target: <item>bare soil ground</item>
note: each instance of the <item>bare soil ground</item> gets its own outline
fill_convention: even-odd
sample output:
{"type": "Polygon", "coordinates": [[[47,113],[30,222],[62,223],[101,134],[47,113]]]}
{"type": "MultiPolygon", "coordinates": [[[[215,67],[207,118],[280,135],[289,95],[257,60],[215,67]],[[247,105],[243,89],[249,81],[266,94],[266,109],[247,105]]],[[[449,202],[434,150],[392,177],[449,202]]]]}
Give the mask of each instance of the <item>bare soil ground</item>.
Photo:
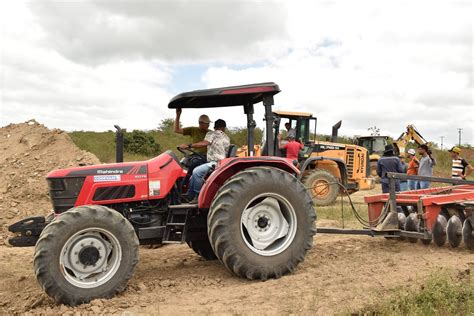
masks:
{"type": "Polygon", "coordinates": [[[75,307],[59,306],[43,293],[36,282],[32,268],[33,248],[18,249],[1,246],[0,252],[0,314],[13,313],[55,314],[68,312],[73,313],[151,313],[174,314],[192,313],[261,314],[290,314],[294,313],[329,314],[356,311],[388,294],[396,286],[412,286],[423,282],[426,277],[440,268],[447,268],[467,274],[474,268],[474,256],[466,250],[459,248],[455,250],[445,247],[427,246],[387,240],[381,238],[316,235],[314,247],[295,273],[276,280],[261,282],[250,281],[234,277],[217,261],[204,261],[185,245],[163,247],[156,249],[141,248],[140,253],[141,258],[135,275],[125,292],[109,300],[96,300],[91,303],[75,307]]]}
{"type": "MultiPolygon", "coordinates": [[[[470,274],[474,266],[474,255],[463,248],[454,250],[447,247],[425,246],[420,243],[412,244],[380,238],[327,235],[317,234],[314,246],[295,273],[276,280],[261,282],[250,281],[234,277],[217,261],[204,261],[185,245],[167,246],[156,249],[140,248],[141,258],[134,276],[123,293],[109,300],[98,300],[76,307],[55,304],[41,289],[35,280],[33,268],[33,248],[14,248],[0,245],[0,314],[89,314],[120,314],[124,313],[137,314],[149,313],[174,314],[195,313],[204,314],[330,314],[356,311],[390,294],[392,289],[399,286],[415,286],[423,283],[426,277],[444,267],[462,274],[470,274]]],[[[25,216],[47,213],[50,208],[44,176],[50,169],[82,164],[98,163],[96,158],[74,146],[67,135],[61,131],[49,130],[34,121],[0,128],[0,224],[4,226],[25,216]]],[[[317,226],[328,226],[338,224],[335,220],[319,219],[317,226]]],[[[357,193],[354,197],[356,204],[362,204],[364,194],[379,192],[375,191],[357,193]]]]}

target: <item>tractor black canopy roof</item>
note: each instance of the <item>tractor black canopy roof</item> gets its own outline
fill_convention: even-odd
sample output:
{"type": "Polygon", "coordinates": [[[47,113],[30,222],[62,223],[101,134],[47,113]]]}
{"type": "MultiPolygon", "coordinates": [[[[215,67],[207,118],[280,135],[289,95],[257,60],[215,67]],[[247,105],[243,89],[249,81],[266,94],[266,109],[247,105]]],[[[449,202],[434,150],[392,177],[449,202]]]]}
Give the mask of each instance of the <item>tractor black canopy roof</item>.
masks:
{"type": "Polygon", "coordinates": [[[168,104],[168,108],[205,108],[214,107],[237,106],[242,106],[262,102],[264,97],[268,96],[272,96],[280,92],[278,85],[272,82],[268,82],[266,83],[261,83],[245,85],[199,90],[181,93],[174,97],[168,104]]]}

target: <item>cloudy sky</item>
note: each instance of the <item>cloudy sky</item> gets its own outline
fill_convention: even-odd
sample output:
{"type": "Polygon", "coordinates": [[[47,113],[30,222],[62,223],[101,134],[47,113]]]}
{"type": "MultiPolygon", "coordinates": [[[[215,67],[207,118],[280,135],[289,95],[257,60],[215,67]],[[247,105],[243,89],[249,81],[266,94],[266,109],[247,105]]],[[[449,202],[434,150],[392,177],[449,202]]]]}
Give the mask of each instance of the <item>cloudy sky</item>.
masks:
{"type": "MultiPolygon", "coordinates": [[[[269,81],[277,82],[283,91],[275,97],[276,108],[311,112],[318,116],[318,131],[327,134],[334,123],[342,119],[341,135],[367,134],[367,128],[376,125],[382,133],[397,137],[407,124],[414,124],[427,139],[439,143],[442,135],[447,146],[457,142],[457,128],[463,128],[463,142],[473,143],[473,9],[471,0],[459,1],[380,0],[368,1],[159,1],[134,0],[124,1],[7,1],[0,1],[0,76],[0,126],[33,118],[49,127],[70,130],[107,130],[118,124],[129,129],[154,129],[162,119],[175,116],[167,107],[169,99],[180,92],[197,89],[269,81]]],[[[245,126],[245,118],[239,109],[208,111],[211,119],[224,118],[232,126],[245,126]]],[[[194,124],[201,111],[186,110],[183,114],[183,124],[194,124]]],[[[257,105],[257,125],[262,126],[263,109],[257,105]]]]}

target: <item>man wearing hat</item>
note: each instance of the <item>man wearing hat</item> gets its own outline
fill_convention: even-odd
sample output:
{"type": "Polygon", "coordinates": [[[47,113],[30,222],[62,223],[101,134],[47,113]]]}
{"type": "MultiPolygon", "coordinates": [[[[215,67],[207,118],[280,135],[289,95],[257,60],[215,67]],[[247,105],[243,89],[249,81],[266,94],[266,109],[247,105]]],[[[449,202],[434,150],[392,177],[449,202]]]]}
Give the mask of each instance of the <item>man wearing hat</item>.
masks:
{"type": "MultiPolygon", "coordinates": [[[[174,131],[177,133],[182,134],[186,136],[190,136],[193,143],[197,143],[203,140],[209,130],[209,126],[211,122],[208,116],[204,114],[200,116],[198,121],[199,125],[198,127],[190,127],[180,128],[180,116],[182,112],[182,108],[176,108],[176,115],[174,123],[174,131]]],[[[196,148],[195,151],[205,155],[207,150],[206,146],[198,148],[196,148]]]]}
{"type": "Polygon", "coordinates": [[[454,146],[456,147],[452,147],[449,151],[451,155],[452,159],[452,178],[457,179],[464,179],[472,173],[474,169],[464,158],[460,157],[461,152],[461,148],[454,146]]]}
{"type": "MultiPolygon", "coordinates": [[[[409,149],[407,153],[408,155],[409,161],[407,171],[407,175],[417,175],[418,173],[418,168],[419,162],[416,156],[416,152],[415,149],[409,149]]],[[[417,180],[408,180],[408,189],[411,190],[415,190],[419,187],[417,187],[418,183],[417,180]]]]}
{"type": "Polygon", "coordinates": [[[225,134],[226,122],[221,119],[217,119],[214,124],[214,131],[209,131],[201,142],[189,144],[187,148],[200,148],[207,147],[207,163],[198,166],[193,170],[191,178],[189,182],[188,197],[192,199],[189,203],[193,204],[197,203],[197,199],[204,181],[204,177],[216,166],[219,161],[225,158],[230,145],[230,138],[225,134]]]}
{"type": "MultiPolygon", "coordinates": [[[[398,157],[394,155],[394,149],[393,145],[389,144],[385,146],[384,155],[378,160],[377,165],[377,175],[381,178],[382,192],[387,194],[389,191],[389,180],[387,177],[388,172],[400,173],[404,173],[401,163],[398,157]]],[[[396,181],[396,185],[395,189],[397,192],[400,191],[400,186],[399,181],[396,181]]]]}

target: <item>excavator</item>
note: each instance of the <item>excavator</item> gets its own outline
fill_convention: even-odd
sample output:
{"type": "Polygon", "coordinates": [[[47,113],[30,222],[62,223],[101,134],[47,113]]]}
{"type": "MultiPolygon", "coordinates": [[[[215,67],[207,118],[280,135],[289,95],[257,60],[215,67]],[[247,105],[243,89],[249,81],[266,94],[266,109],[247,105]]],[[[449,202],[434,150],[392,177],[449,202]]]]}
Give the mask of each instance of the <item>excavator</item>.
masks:
{"type": "MultiPolygon", "coordinates": [[[[377,177],[376,168],[377,162],[383,154],[385,146],[388,144],[389,137],[387,136],[371,135],[373,136],[364,136],[356,138],[356,144],[365,148],[368,150],[369,154],[371,173],[372,177],[377,177]]],[[[406,152],[406,148],[408,144],[412,141],[418,145],[426,144],[428,143],[419,132],[414,125],[410,125],[407,126],[405,131],[392,143],[395,148],[396,154],[404,156],[406,152]]]]}

